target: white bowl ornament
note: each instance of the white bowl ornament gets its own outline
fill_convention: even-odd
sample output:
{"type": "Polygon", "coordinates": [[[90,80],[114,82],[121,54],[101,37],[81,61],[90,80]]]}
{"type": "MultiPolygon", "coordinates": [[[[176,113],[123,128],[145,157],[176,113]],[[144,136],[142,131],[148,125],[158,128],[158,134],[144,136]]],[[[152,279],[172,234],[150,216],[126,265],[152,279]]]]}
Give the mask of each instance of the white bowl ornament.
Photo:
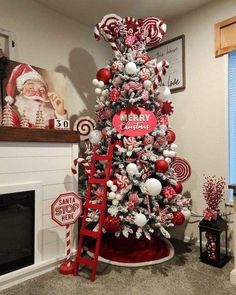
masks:
{"type": "Polygon", "coordinates": [[[149,178],[145,183],[145,187],[147,191],[147,193],[151,196],[155,196],[159,195],[162,189],[162,185],[160,181],[154,178],[149,178]]]}
{"type": "Polygon", "coordinates": [[[89,135],[89,141],[93,144],[99,144],[100,140],[101,142],[102,135],[101,131],[97,130],[92,130],[89,135]]]}
{"type": "Polygon", "coordinates": [[[135,215],[134,222],[137,226],[142,227],[145,225],[146,225],[147,221],[147,219],[145,215],[141,213],[139,213],[135,215]]]}
{"type": "Polygon", "coordinates": [[[159,96],[158,94],[158,99],[162,101],[166,101],[167,100],[171,97],[171,93],[170,89],[166,86],[162,86],[158,88],[159,96]]]}

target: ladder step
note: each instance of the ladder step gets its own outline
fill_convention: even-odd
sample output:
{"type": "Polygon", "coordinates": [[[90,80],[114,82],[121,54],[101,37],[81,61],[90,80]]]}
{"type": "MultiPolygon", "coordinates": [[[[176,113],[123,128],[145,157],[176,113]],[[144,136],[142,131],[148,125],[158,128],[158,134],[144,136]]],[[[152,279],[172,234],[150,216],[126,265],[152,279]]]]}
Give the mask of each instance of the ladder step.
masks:
{"type": "Polygon", "coordinates": [[[98,238],[102,235],[98,233],[100,232],[97,232],[83,228],[81,228],[80,233],[82,235],[91,236],[89,237],[98,238]]]}
{"type": "Polygon", "coordinates": [[[96,265],[96,261],[94,259],[90,259],[82,257],[78,257],[78,263],[94,267],[96,265]]]}
{"type": "Polygon", "coordinates": [[[110,160],[111,158],[111,156],[109,155],[94,155],[93,158],[93,160],[105,160],[103,161],[107,160],[110,160]]]}
{"type": "Polygon", "coordinates": [[[97,178],[93,178],[91,177],[88,182],[90,183],[88,184],[106,184],[107,180],[106,178],[101,178],[103,179],[99,178],[101,179],[97,178]]]}
{"type": "Polygon", "coordinates": [[[94,209],[102,210],[106,207],[103,206],[105,205],[99,204],[85,203],[85,207],[87,208],[94,209]]]}

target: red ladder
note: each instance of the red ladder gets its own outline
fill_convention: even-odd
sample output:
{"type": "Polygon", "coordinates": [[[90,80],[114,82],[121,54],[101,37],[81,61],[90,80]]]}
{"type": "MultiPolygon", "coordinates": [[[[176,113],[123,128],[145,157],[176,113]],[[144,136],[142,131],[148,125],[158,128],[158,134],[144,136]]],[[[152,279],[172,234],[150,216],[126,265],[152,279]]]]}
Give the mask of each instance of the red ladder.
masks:
{"type": "Polygon", "coordinates": [[[91,281],[95,281],[97,269],[98,258],[100,251],[101,242],[102,234],[102,229],[105,217],[107,197],[107,187],[106,182],[110,179],[110,175],[112,166],[112,161],[114,145],[110,144],[107,154],[103,155],[97,155],[98,147],[97,145],[95,146],[92,161],[91,168],[91,172],[89,177],[88,184],[86,199],[84,207],[84,210],[81,227],[77,253],[74,264],[74,275],[78,275],[79,267],[81,263],[90,267],[92,271],[90,277],[91,281]],[[99,210],[100,214],[98,224],[98,230],[94,231],[86,228],[86,218],[88,217],[88,213],[89,209],[99,210]],[[95,249],[93,258],[88,258],[82,257],[82,254],[84,246],[84,240],[85,236],[95,239],[95,249]],[[100,185],[104,187],[104,194],[102,198],[102,202],[98,204],[91,204],[91,191],[94,184],[100,185]],[[105,178],[95,178],[94,173],[96,172],[95,161],[107,161],[105,169],[105,178]]]}

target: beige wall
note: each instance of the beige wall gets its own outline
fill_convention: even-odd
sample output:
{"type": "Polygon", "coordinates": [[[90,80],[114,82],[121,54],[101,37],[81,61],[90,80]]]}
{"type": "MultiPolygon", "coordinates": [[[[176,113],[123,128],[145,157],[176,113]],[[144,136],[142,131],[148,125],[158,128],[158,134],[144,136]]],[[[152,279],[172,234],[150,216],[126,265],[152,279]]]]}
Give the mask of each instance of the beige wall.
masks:
{"type": "Polygon", "coordinates": [[[96,73],[97,69],[105,65],[107,55],[111,53],[109,49],[103,42],[96,42],[93,35],[93,28],[82,25],[59,14],[37,2],[30,0],[8,0],[10,1],[0,0],[0,27],[14,32],[16,39],[16,61],[27,63],[50,70],[54,70],[64,73],[68,79],[68,92],[73,102],[71,108],[79,114],[86,114],[90,111],[94,112],[95,95],[94,94],[94,87],[91,82],[96,73]]]}
{"type": "MultiPolygon", "coordinates": [[[[215,58],[214,53],[214,24],[235,15],[236,7],[236,1],[219,0],[221,1],[214,1],[209,4],[167,24],[168,26],[166,40],[172,38],[181,34],[185,34],[186,52],[186,91],[171,95],[175,106],[175,112],[171,120],[171,124],[177,135],[178,155],[184,157],[190,162],[192,170],[192,175],[183,188],[190,191],[193,201],[193,210],[197,213],[201,214],[206,205],[202,195],[202,186],[204,179],[203,174],[221,176],[227,177],[228,162],[227,137],[227,56],[215,58]]],[[[198,223],[189,224],[185,233],[189,237],[194,237],[198,238],[198,223]]],[[[191,218],[192,222],[198,218],[191,218]]]]}

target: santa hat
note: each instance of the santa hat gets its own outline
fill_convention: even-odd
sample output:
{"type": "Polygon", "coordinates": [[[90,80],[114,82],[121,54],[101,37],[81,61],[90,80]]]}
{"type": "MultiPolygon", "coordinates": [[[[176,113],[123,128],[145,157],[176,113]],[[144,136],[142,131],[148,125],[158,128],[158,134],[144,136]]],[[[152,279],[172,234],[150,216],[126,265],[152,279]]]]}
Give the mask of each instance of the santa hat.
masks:
{"type": "Polygon", "coordinates": [[[15,67],[12,71],[11,75],[6,86],[6,90],[7,94],[5,101],[11,104],[15,101],[13,99],[16,87],[19,92],[23,89],[24,83],[28,80],[33,80],[42,82],[47,88],[47,85],[42,76],[29,65],[25,64],[19,64],[19,65],[15,67]]]}

